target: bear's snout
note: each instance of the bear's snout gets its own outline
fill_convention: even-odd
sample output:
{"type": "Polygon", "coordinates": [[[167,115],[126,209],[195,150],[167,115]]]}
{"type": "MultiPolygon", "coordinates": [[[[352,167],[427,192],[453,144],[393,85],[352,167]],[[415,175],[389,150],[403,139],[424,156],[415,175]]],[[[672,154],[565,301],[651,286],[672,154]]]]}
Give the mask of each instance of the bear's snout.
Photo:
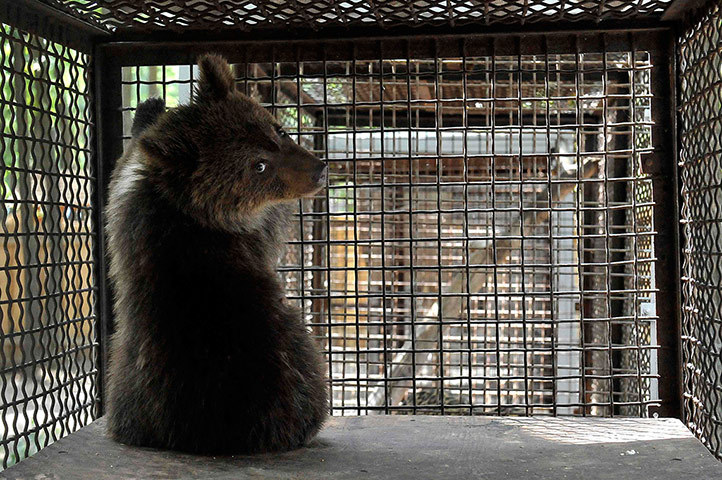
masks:
{"type": "Polygon", "coordinates": [[[316,171],[313,176],[315,183],[320,187],[325,186],[328,174],[328,165],[322,162],[320,166],[316,171]]]}
{"type": "Polygon", "coordinates": [[[281,164],[278,171],[278,175],[285,184],[287,189],[287,193],[292,197],[301,197],[313,195],[326,185],[328,174],[328,169],[327,164],[309,152],[299,147],[295,147],[295,155],[287,157],[286,161],[281,164]]]}

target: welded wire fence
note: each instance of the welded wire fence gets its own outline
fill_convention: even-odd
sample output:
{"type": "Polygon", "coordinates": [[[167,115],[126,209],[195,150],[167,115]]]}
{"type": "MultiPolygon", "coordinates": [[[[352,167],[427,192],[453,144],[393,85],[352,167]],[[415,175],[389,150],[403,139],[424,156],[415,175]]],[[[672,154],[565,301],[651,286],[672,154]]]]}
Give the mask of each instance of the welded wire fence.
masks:
{"type": "Polygon", "coordinates": [[[259,4],[234,0],[207,0],[181,3],[171,0],[157,0],[150,2],[143,0],[39,0],[44,3],[67,12],[90,23],[115,31],[134,29],[145,31],[164,29],[182,30],[195,29],[220,29],[255,30],[289,28],[303,30],[336,27],[373,26],[385,28],[405,26],[455,25],[478,24],[488,25],[545,22],[600,22],[606,20],[660,18],[673,0],[617,0],[601,2],[577,0],[565,1],[539,0],[503,0],[483,1],[465,0],[443,1],[417,0],[371,2],[358,0],[268,0],[259,4]]]}
{"type": "Polygon", "coordinates": [[[682,344],[684,375],[684,398],[685,422],[718,458],[722,459],[722,156],[722,121],[720,117],[722,97],[722,71],[719,66],[722,60],[719,44],[722,33],[722,7],[715,1],[712,10],[683,34],[679,45],[681,142],[680,149],[680,176],[682,191],[682,233],[685,241],[682,262],[682,344]]]}
{"type": "MultiPolygon", "coordinates": [[[[651,54],[628,41],[624,49],[605,50],[603,38],[600,50],[533,54],[466,54],[420,59],[404,53],[384,54],[383,48],[345,60],[243,62],[234,65],[239,88],[271,108],[293,137],[330,163],[329,189],[299,204],[295,232],[279,270],[286,280],[289,298],[304,307],[306,321],[327,358],[334,414],[396,413],[648,415],[648,406],[659,403],[656,340],[656,301],[652,179],[642,169],[642,159],[652,151],[651,54]]],[[[134,107],[149,96],[163,96],[170,107],[190,100],[197,71],[193,65],[124,66],[122,76],[125,139],[129,134],[134,107]]],[[[303,44],[304,51],[321,47],[303,44]]]]}
{"type": "Polygon", "coordinates": [[[95,364],[93,250],[96,229],[91,218],[91,197],[94,181],[90,171],[90,116],[88,71],[90,60],[88,55],[5,24],[0,24],[0,102],[2,106],[0,151],[3,159],[2,206],[0,210],[0,442],[0,470],[93,420],[96,400],[96,368],[95,364]]]}

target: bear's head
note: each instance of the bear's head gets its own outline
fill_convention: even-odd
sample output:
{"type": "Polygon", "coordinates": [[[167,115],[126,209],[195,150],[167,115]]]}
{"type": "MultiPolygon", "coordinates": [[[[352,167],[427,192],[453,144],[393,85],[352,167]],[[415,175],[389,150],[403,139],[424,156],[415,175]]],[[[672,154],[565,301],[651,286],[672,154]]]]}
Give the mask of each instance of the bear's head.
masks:
{"type": "Polygon", "coordinates": [[[283,201],[312,195],[326,185],[327,165],[295,142],[283,129],[277,120],[257,102],[236,90],[234,76],[228,63],[220,56],[208,54],[199,58],[200,76],[192,103],[170,110],[139,137],[138,144],[151,179],[165,196],[199,219],[220,226],[232,227],[244,218],[248,218],[265,211],[268,206],[283,201]]]}

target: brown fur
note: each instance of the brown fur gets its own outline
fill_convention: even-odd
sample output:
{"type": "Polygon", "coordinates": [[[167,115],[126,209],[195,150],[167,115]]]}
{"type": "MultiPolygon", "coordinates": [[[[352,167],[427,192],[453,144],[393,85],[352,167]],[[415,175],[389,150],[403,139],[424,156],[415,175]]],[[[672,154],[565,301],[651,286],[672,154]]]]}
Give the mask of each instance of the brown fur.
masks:
{"type": "Polygon", "coordinates": [[[290,213],[287,201],[315,193],[326,181],[326,165],[283,134],[276,120],[256,102],[236,91],[230,67],[220,56],[206,55],[199,60],[201,76],[194,103],[163,113],[156,99],[139,105],[133,130],[135,136],[113,173],[107,216],[112,281],[116,292],[115,305],[116,332],[112,338],[108,393],[108,429],[112,437],[123,443],[209,453],[274,451],[300,447],[320,429],[327,412],[327,391],[320,356],[298,312],[286,303],[282,285],[275,271],[290,213]]]}

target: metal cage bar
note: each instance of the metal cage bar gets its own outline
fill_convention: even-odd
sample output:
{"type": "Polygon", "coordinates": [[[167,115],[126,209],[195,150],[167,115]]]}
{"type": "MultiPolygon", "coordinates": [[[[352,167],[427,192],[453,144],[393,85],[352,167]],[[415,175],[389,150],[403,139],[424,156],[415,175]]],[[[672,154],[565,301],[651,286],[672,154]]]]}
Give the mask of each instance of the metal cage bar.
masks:
{"type": "Polygon", "coordinates": [[[179,8],[176,2],[164,0],[149,3],[141,0],[125,0],[121,2],[114,0],[39,0],[44,4],[82,19],[89,24],[112,31],[137,30],[146,32],[163,29],[180,30],[230,30],[253,31],[284,28],[315,30],[336,27],[372,26],[385,29],[393,28],[448,25],[455,27],[471,24],[482,25],[532,24],[542,22],[598,22],[614,20],[630,20],[659,19],[673,2],[669,0],[621,0],[605,2],[553,2],[541,0],[498,0],[483,2],[460,0],[437,2],[410,0],[402,2],[378,2],[327,0],[299,0],[292,2],[273,0],[258,5],[236,0],[209,0],[200,4],[188,3],[179,8]]]}
{"type": "Polygon", "coordinates": [[[0,80],[2,112],[3,202],[0,236],[2,243],[0,254],[0,411],[0,468],[5,468],[63,436],[89,423],[95,418],[98,381],[97,358],[98,341],[96,305],[97,226],[95,197],[97,193],[95,179],[90,69],[92,60],[87,48],[80,50],[71,47],[87,34],[50,22],[38,21],[37,13],[2,4],[2,22],[17,21],[29,30],[7,23],[0,23],[0,80]]]}
{"type": "Polygon", "coordinates": [[[720,158],[721,121],[719,103],[721,97],[719,64],[722,58],[719,48],[721,30],[722,6],[716,0],[704,15],[682,33],[677,52],[679,67],[679,119],[680,141],[679,161],[682,203],[682,232],[684,240],[681,281],[683,294],[682,315],[682,340],[684,387],[683,397],[685,422],[718,458],[722,459],[722,384],[720,374],[722,370],[722,248],[720,244],[722,220],[722,165],[720,158]]]}

